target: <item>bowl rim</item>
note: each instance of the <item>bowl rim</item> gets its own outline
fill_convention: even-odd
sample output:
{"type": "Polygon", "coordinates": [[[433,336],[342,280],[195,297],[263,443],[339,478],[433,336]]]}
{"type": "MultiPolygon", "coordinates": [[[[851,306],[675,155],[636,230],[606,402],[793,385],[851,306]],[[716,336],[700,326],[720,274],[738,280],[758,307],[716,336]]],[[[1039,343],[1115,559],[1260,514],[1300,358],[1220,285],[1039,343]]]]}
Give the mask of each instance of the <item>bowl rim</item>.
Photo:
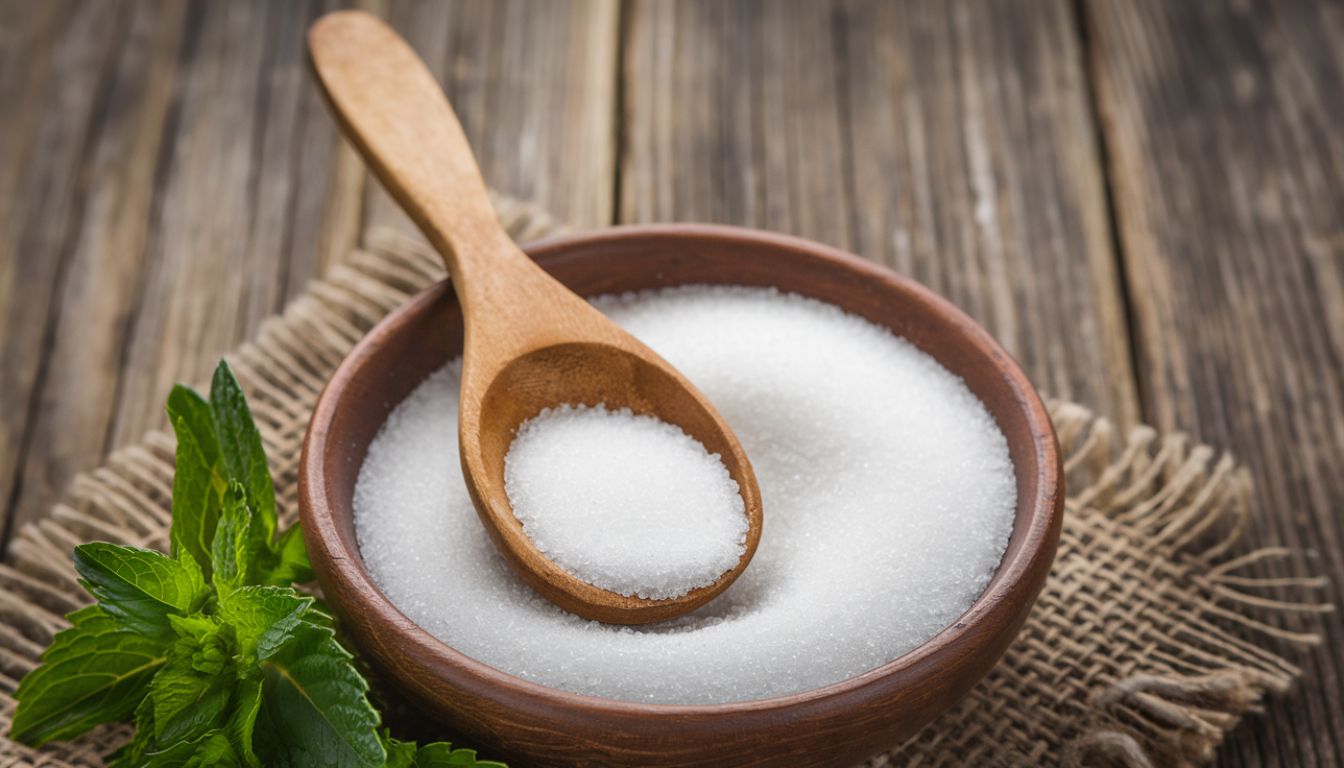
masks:
{"type": "Polygon", "coordinates": [[[880,694],[893,679],[909,682],[905,675],[926,674],[967,650],[960,642],[998,615],[1011,624],[1015,613],[1024,617],[1043,584],[1052,564],[1063,518],[1063,470],[1057,438],[1046,407],[1017,362],[977,322],[936,292],[879,264],[826,245],[798,237],[742,227],[697,223],[617,225],[613,227],[550,236],[522,248],[535,260],[589,246],[643,238],[743,242],[815,256],[917,296],[946,321],[953,323],[994,364],[1011,388],[1028,425],[1037,458],[1036,495],[1032,501],[1022,546],[1016,553],[1006,552],[985,590],[957,619],[921,644],[886,663],[834,683],[781,696],[711,704],[646,703],[581,694],[524,679],[473,658],[432,635],[399,610],[374,582],[357,550],[350,553],[338,532],[321,469],[329,445],[327,428],[355,369],[374,352],[381,338],[394,331],[425,305],[437,301],[446,288],[446,278],[420,291],[369,329],[335,369],[316,402],[303,445],[298,478],[301,514],[307,543],[331,553],[329,577],[343,581],[347,598],[356,596],[358,610],[374,613],[386,630],[431,657],[437,669],[452,669],[464,677],[449,683],[474,690],[503,689],[530,705],[625,717],[718,717],[730,715],[765,714],[815,706],[865,693],[880,694]]]}

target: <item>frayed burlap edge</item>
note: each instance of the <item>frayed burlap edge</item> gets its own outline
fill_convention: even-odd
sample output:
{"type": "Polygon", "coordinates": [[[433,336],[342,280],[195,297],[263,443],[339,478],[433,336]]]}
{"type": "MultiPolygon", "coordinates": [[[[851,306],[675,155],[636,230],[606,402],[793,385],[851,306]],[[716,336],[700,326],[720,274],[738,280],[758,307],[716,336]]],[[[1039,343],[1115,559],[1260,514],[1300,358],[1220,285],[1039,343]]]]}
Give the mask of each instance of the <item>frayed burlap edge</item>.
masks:
{"type": "Polygon", "coordinates": [[[1066,459],[1066,515],[1055,565],[1029,620],[1001,663],[959,704],[905,744],[868,765],[1037,765],[1154,767],[1198,765],[1210,761],[1228,731],[1248,712],[1258,711],[1265,694],[1283,693],[1298,679],[1300,668],[1267,645],[1287,650],[1319,645],[1318,634],[1284,629],[1287,614],[1329,612],[1331,605],[1313,599],[1327,584],[1322,577],[1257,578],[1244,574],[1247,566],[1268,560],[1287,560],[1291,552],[1280,547],[1238,550],[1251,495],[1249,475],[1230,458],[1178,434],[1161,435],[1148,426],[1119,435],[1111,423],[1072,403],[1051,402],[1050,409],[1066,459]]]}
{"type": "MultiPolygon", "coordinates": [[[[1061,765],[1167,766],[1206,763],[1228,730],[1268,694],[1285,691],[1300,674],[1294,663],[1265,645],[1285,649],[1319,643],[1317,635],[1284,630],[1284,613],[1329,610],[1308,598],[1323,580],[1301,577],[1262,579],[1242,575],[1248,564],[1289,555],[1283,548],[1236,549],[1248,507],[1249,480],[1231,459],[1177,434],[1161,435],[1144,426],[1123,435],[1079,405],[1055,401],[1050,408],[1066,459],[1067,513],[1056,565],[1031,617],[1003,661],[968,697],[905,744],[868,762],[868,766],[1061,765]]],[[[228,357],[247,391],[266,444],[286,515],[295,515],[297,460],[309,413],[326,379],[354,343],[383,316],[443,274],[436,258],[417,240],[383,231],[261,329],[258,338],[228,357]]],[[[165,432],[153,432],[74,481],[66,499],[45,518],[19,531],[0,570],[0,729],[7,733],[14,706],[12,692],[65,621],[63,616],[86,602],[69,560],[70,549],[82,540],[99,539],[163,548],[169,521],[173,443],[165,432]]],[[[0,766],[95,766],[128,735],[127,726],[107,726],[71,742],[35,750],[0,739],[0,766]]],[[[515,240],[526,241],[561,230],[554,220],[528,205],[500,197],[496,205],[515,240]]]]}

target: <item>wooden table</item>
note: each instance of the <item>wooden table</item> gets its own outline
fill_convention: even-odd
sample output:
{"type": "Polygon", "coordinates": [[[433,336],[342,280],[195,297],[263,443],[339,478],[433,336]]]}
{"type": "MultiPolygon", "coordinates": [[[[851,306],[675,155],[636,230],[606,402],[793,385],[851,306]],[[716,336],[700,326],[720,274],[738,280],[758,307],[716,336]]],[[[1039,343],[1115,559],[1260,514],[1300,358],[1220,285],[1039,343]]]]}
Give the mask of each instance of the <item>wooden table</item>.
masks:
{"type": "MultiPolygon", "coordinates": [[[[445,84],[494,186],[540,203],[579,227],[670,219],[727,222],[790,232],[855,251],[923,281],[974,314],[1019,358],[1045,394],[1080,401],[1121,423],[1182,430],[1237,455],[1258,481],[1252,537],[1297,549],[1301,566],[1344,585],[1344,3],[1255,0],[1020,0],[1016,2],[372,2],[366,3],[406,33],[445,84]]],[[[332,2],[0,1],[0,303],[4,364],[0,379],[0,517],[5,535],[46,510],[73,474],[161,421],[160,406],[171,382],[201,380],[216,359],[379,225],[410,228],[340,140],[304,66],[303,29],[332,2]]],[[[1344,765],[1344,619],[1326,620],[1326,647],[1304,660],[1304,685],[1235,733],[1221,759],[1225,765],[1344,765]]]]}

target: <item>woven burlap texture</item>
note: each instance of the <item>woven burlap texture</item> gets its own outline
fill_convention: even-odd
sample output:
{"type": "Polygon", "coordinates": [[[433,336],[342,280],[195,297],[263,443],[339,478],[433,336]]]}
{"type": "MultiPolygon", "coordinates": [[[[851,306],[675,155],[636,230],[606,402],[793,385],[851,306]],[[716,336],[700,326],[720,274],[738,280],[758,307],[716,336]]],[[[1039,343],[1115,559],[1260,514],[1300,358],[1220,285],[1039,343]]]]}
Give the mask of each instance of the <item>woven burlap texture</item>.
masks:
{"type": "MultiPolygon", "coordinates": [[[[1325,609],[1300,598],[1324,586],[1315,578],[1253,579],[1242,572],[1253,561],[1287,556],[1282,549],[1237,547],[1250,490],[1246,474],[1229,458],[1176,434],[1161,435],[1143,426],[1123,435],[1080,405],[1053,401],[1051,411],[1066,460],[1067,512],[1054,569],[1028,621],[1002,662],[963,701],[902,746],[869,762],[870,766],[1087,765],[1167,766],[1206,763],[1227,732],[1268,693],[1284,692],[1300,673],[1284,653],[1319,641],[1314,634],[1282,630],[1283,613],[1325,609]]],[[[297,463],[309,413],[327,377],[361,336],[387,313],[444,274],[436,257],[418,240],[382,231],[261,329],[257,338],[227,357],[245,387],[263,435],[287,518],[295,516],[297,463]]],[[[169,435],[156,431],[75,480],[66,500],[42,520],[19,531],[0,570],[0,729],[7,733],[15,704],[11,694],[65,621],[63,616],[87,601],[70,564],[71,547],[92,538],[163,549],[169,524],[174,445],[169,435]]],[[[126,726],[108,726],[76,740],[33,750],[5,739],[0,744],[0,766],[95,766],[130,733],[126,726]]],[[[514,239],[524,242],[562,229],[547,214],[502,196],[495,201],[514,239]]]]}

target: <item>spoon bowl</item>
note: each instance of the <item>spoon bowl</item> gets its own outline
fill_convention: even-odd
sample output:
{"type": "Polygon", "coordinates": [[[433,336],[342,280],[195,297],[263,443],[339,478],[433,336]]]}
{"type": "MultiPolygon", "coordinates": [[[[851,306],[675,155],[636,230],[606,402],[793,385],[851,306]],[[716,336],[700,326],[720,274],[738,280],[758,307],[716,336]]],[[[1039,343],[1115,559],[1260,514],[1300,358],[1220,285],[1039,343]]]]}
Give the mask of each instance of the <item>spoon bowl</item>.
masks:
{"type": "Polygon", "coordinates": [[[359,11],[337,11],[320,18],[309,30],[309,52],[317,79],[342,128],[376,174],[444,258],[466,324],[459,430],[462,469],[477,513],[506,560],[537,592],[577,615],[610,623],[635,624],[667,619],[692,611],[726,589],[743,571],[757,548],[762,521],[760,494],[752,468],[733,433],[706,398],[667,362],[539,268],[512,242],[495,217],[483,179],[458,120],[433,76],[403,39],[376,16],[359,11]],[[705,586],[672,598],[655,600],[621,594],[592,585],[557,565],[536,547],[513,512],[504,487],[504,459],[520,424],[549,406],[602,404],[653,416],[678,427],[719,456],[738,485],[748,524],[745,548],[736,565],[705,586]]]}
{"type": "MultiPolygon", "coordinates": [[[[567,610],[607,623],[644,623],[672,618],[708,601],[728,587],[745,568],[759,544],[762,510],[754,474],[739,444],[710,405],[673,368],[655,364],[621,344],[569,342],[542,347],[515,357],[497,371],[481,396],[462,408],[460,425],[464,478],[479,513],[494,516],[486,528],[502,553],[530,586],[567,610]],[[742,495],[748,520],[746,551],[734,567],[711,584],[671,599],[653,600],[616,594],[576,579],[537,550],[507,503],[497,503],[504,485],[504,461],[514,434],[523,422],[557,403],[624,408],[671,422],[703,445],[708,452],[720,456],[742,495]],[[479,435],[479,440],[468,442],[467,435],[479,435]]],[[[464,394],[473,373],[464,369],[464,394]]]]}

